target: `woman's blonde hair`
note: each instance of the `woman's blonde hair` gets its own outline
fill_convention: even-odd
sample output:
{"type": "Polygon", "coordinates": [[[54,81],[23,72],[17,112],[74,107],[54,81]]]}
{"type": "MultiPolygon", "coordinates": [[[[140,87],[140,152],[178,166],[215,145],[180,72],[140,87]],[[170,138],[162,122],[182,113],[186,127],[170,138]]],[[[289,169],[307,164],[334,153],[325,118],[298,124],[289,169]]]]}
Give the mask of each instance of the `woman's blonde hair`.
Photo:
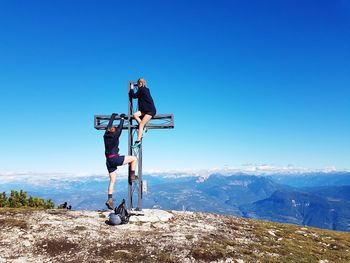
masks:
{"type": "Polygon", "coordinates": [[[139,78],[138,81],[139,82],[143,83],[143,86],[146,86],[146,80],[143,78],[139,78]]]}

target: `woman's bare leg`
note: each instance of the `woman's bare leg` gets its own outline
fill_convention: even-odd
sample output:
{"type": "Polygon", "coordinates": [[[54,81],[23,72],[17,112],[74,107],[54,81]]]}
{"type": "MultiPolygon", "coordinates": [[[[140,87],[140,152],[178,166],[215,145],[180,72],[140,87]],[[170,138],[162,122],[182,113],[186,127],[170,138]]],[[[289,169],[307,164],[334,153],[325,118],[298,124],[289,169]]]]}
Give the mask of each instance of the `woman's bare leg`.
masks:
{"type": "Polygon", "coordinates": [[[124,159],[123,165],[128,164],[130,163],[130,167],[131,171],[135,171],[136,169],[137,162],[137,158],[134,156],[125,156],[124,159]]]}
{"type": "Polygon", "coordinates": [[[133,115],[135,119],[138,123],[139,125],[141,123],[141,119],[140,118],[142,115],[143,114],[139,111],[138,111],[133,114],[133,115]]]}
{"type": "MultiPolygon", "coordinates": [[[[130,163],[131,169],[131,171],[135,171],[137,163],[137,158],[134,156],[125,156],[124,160],[123,165],[130,163]]],[[[110,180],[108,188],[108,194],[113,194],[115,182],[116,176],[117,174],[115,170],[114,172],[110,173],[109,174],[110,180]]]]}
{"type": "Polygon", "coordinates": [[[152,117],[151,115],[145,114],[142,120],[139,124],[138,136],[137,140],[139,141],[141,140],[144,127],[152,117]]]}
{"type": "Polygon", "coordinates": [[[117,174],[115,170],[114,172],[110,173],[109,174],[110,180],[108,188],[108,194],[113,194],[115,182],[116,174],[117,174]]]}
{"type": "Polygon", "coordinates": [[[110,180],[108,188],[108,198],[106,202],[106,206],[110,209],[113,209],[113,201],[112,196],[114,189],[116,174],[117,174],[115,170],[114,172],[109,173],[110,180]]]}
{"type": "Polygon", "coordinates": [[[128,164],[130,164],[129,169],[128,183],[131,185],[133,180],[137,180],[137,178],[135,174],[135,171],[137,163],[137,158],[134,156],[125,156],[124,160],[123,165],[128,164]]]}

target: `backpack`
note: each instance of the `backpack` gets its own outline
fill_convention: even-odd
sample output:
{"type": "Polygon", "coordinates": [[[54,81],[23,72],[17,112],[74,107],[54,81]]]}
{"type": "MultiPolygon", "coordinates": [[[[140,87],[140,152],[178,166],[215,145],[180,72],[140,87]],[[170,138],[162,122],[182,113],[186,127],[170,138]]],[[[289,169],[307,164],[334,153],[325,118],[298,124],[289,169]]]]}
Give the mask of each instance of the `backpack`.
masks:
{"type": "Polygon", "coordinates": [[[115,208],[115,214],[119,216],[121,220],[121,224],[125,224],[129,222],[130,215],[127,210],[126,207],[125,203],[125,199],[123,199],[121,203],[118,207],[115,208]]]}

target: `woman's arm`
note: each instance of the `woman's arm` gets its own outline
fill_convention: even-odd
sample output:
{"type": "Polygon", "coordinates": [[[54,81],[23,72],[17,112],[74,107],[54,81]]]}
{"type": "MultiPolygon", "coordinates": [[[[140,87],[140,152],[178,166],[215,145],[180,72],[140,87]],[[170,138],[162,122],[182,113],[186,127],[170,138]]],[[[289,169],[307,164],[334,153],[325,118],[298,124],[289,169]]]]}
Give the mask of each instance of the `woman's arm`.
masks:
{"type": "Polygon", "coordinates": [[[120,117],[121,117],[120,122],[118,128],[116,132],[116,136],[120,137],[119,136],[121,135],[124,122],[125,114],[121,114],[120,117]]]}
{"type": "Polygon", "coordinates": [[[119,115],[116,113],[112,113],[111,117],[107,126],[106,129],[105,133],[107,133],[108,129],[112,127],[115,117],[115,116],[119,115]]]}
{"type": "Polygon", "coordinates": [[[131,87],[129,93],[130,97],[135,98],[133,99],[139,98],[140,92],[141,94],[140,90],[142,89],[138,88],[137,92],[134,91],[134,87],[131,83],[131,87]]]}

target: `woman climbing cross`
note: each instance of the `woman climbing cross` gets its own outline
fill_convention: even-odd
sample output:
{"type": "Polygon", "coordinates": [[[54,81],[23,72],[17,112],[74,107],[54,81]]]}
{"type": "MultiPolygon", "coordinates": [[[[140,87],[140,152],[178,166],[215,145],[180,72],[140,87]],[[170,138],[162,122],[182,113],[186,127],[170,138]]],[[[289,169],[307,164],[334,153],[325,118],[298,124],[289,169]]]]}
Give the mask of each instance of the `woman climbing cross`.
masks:
{"type": "Polygon", "coordinates": [[[125,114],[120,114],[120,122],[118,127],[113,126],[113,122],[117,114],[113,113],[110,119],[105,132],[104,137],[105,150],[106,162],[107,169],[109,173],[110,180],[108,188],[108,198],[105,204],[109,209],[113,209],[113,201],[112,196],[114,188],[116,176],[116,171],[118,166],[120,166],[131,163],[129,167],[130,171],[128,180],[130,185],[132,180],[136,180],[139,179],[135,175],[135,171],[137,163],[137,158],[134,156],[127,156],[119,155],[119,138],[122,132],[123,124],[124,124],[125,114]]]}
{"type": "Polygon", "coordinates": [[[145,127],[149,120],[151,120],[156,114],[156,109],[150,91],[146,86],[146,82],[144,78],[139,78],[137,82],[138,89],[136,93],[134,90],[134,85],[131,83],[130,90],[129,94],[131,98],[138,99],[138,111],[134,113],[134,117],[139,124],[138,135],[133,148],[138,147],[141,143],[143,135],[147,130],[145,127]]]}

